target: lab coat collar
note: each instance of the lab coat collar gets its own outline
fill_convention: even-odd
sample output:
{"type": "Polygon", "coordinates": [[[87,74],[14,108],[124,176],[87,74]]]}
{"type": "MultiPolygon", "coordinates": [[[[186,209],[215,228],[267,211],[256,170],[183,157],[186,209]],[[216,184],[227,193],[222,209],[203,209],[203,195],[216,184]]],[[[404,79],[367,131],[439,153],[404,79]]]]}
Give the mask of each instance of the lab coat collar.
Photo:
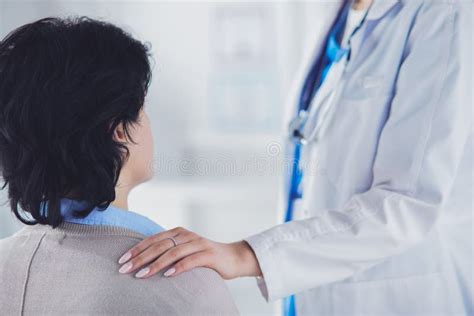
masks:
{"type": "MultiPolygon", "coordinates": [[[[377,21],[385,16],[389,10],[391,10],[394,6],[400,2],[400,0],[374,0],[367,14],[366,22],[372,22],[377,23],[377,21]]],[[[352,37],[351,42],[351,59],[355,59],[358,54],[363,41],[366,40],[367,36],[369,35],[367,31],[367,23],[365,23],[359,31],[352,37]]],[[[352,71],[352,67],[356,67],[356,63],[349,63],[347,66],[347,71],[350,72],[352,71]]]]}
{"type": "Polygon", "coordinates": [[[372,6],[367,14],[366,20],[376,20],[382,18],[393,6],[397,4],[401,0],[374,0],[372,6]]]}

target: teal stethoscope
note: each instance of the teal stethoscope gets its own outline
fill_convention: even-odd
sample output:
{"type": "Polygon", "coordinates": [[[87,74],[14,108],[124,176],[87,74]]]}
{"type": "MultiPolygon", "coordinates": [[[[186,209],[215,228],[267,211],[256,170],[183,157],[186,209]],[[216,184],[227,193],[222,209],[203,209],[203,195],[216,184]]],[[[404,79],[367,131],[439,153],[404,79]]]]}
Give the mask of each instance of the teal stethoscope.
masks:
{"type": "MultiPolygon", "coordinates": [[[[313,127],[309,137],[306,136],[303,130],[308,120],[308,115],[312,101],[328,74],[331,67],[346,58],[349,60],[350,56],[350,39],[348,48],[342,48],[338,41],[344,28],[352,1],[347,1],[340,10],[337,18],[326,41],[326,47],[325,54],[316,60],[311,67],[303,85],[299,100],[297,116],[291,121],[289,126],[290,138],[294,145],[293,159],[289,193],[285,217],[285,222],[293,220],[293,211],[295,201],[302,198],[302,193],[300,189],[303,173],[300,167],[300,163],[302,146],[307,144],[319,130],[320,124],[313,127]]],[[[284,315],[289,316],[295,316],[296,312],[294,295],[284,299],[284,315]]],[[[360,24],[355,28],[350,37],[354,35],[363,23],[367,15],[367,12],[360,24]]],[[[328,101],[325,105],[329,106],[328,101]]],[[[318,110],[318,116],[321,110],[318,110]]]]}

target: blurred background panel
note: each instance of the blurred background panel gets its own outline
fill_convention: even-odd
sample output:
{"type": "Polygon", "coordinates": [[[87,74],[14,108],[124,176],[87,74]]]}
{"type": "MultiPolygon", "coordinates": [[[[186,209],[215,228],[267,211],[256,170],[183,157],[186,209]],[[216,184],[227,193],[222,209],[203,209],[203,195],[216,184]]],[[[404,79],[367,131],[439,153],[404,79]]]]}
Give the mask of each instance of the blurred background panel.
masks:
{"type": "MultiPolygon", "coordinates": [[[[183,226],[212,239],[223,241],[234,241],[259,232],[279,222],[282,218],[277,209],[280,174],[287,171],[280,158],[282,122],[286,98],[303,54],[310,48],[310,40],[319,32],[324,14],[324,2],[227,2],[79,1],[0,1],[0,38],[22,24],[47,16],[85,15],[112,22],[124,28],[139,39],[150,43],[154,61],[154,77],[146,102],[146,109],[151,119],[155,140],[155,178],[131,192],[130,208],[149,217],[167,228],[183,226]]],[[[280,301],[269,305],[262,299],[253,278],[227,282],[243,315],[267,315],[280,313],[280,301]]],[[[3,203],[0,212],[0,238],[10,235],[21,227],[9,212],[8,204],[3,203]]],[[[5,189],[0,197],[6,202],[5,189]]]]}

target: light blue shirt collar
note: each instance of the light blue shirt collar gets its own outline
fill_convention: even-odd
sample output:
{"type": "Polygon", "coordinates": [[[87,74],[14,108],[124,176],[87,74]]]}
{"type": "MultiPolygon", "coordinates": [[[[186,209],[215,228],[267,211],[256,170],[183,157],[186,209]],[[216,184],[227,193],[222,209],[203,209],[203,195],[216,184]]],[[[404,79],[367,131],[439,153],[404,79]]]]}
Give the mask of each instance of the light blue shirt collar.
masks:
{"type": "Polygon", "coordinates": [[[162,227],[153,221],[146,217],[132,211],[127,211],[111,205],[101,212],[96,206],[86,218],[79,218],[73,217],[73,211],[76,210],[81,209],[83,202],[64,198],[61,201],[61,213],[65,222],[89,225],[105,225],[116,226],[126,228],[142,234],[146,236],[150,236],[165,230],[162,227]]]}

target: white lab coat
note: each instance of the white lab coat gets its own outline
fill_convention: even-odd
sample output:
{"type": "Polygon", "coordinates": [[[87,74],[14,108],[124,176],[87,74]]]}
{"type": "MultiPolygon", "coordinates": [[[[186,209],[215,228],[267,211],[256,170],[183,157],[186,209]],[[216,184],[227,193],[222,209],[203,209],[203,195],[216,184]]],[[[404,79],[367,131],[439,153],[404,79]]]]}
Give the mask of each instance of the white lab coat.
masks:
{"type": "MultiPolygon", "coordinates": [[[[474,313],[472,291],[472,196],[473,162],[472,147],[472,1],[375,0],[364,24],[352,40],[351,58],[332,99],[333,115],[319,138],[304,147],[302,164],[304,170],[302,203],[296,208],[294,222],[280,225],[246,239],[256,254],[264,276],[258,282],[264,297],[271,301],[296,293],[297,315],[461,315],[474,313]]],[[[290,100],[291,111],[287,123],[295,114],[301,84],[317,51],[307,57],[290,100]]],[[[328,4],[334,17],[340,4],[328,4]]],[[[287,158],[291,159],[292,145],[287,141],[287,158]]],[[[287,184],[282,195],[287,196],[287,184]]]]}

